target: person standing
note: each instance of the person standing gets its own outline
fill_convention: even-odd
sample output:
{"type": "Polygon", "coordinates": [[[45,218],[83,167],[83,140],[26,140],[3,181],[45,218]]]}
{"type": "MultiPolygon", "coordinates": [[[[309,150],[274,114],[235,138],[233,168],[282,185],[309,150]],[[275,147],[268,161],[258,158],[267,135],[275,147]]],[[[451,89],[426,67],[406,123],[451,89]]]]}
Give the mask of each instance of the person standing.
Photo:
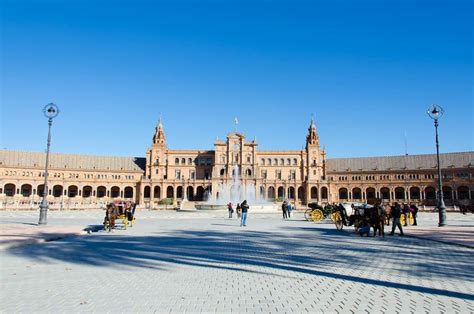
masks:
{"type": "Polygon", "coordinates": [[[238,202],[236,208],[237,218],[240,218],[241,216],[241,206],[238,202]]]}
{"type": "Polygon", "coordinates": [[[283,202],[281,208],[282,206],[283,219],[287,219],[287,202],[285,201],[283,202]]]}
{"type": "Polygon", "coordinates": [[[417,206],[414,204],[413,204],[410,206],[410,210],[412,213],[414,221],[413,225],[416,226],[417,226],[417,214],[419,210],[417,206]]]}
{"type": "Polygon", "coordinates": [[[239,226],[246,226],[247,224],[247,215],[249,207],[246,200],[244,200],[241,205],[241,209],[242,213],[241,218],[241,225],[239,226]]]}
{"type": "Polygon", "coordinates": [[[232,204],[230,201],[227,206],[228,208],[229,218],[232,218],[233,210],[232,204]]]}
{"type": "Polygon", "coordinates": [[[288,218],[291,218],[291,213],[293,209],[292,204],[289,202],[288,201],[287,208],[287,214],[288,218]]]}
{"type": "Polygon", "coordinates": [[[408,219],[409,221],[410,208],[408,204],[406,203],[403,204],[403,209],[402,209],[404,217],[405,217],[405,222],[404,226],[407,227],[409,222],[408,219]]]}
{"type": "Polygon", "coordinates": [[[402,227],[400,220],[400,218],[402,214],[402,209],[399,203],[395,203],[395,205],[392,210],[392,216],[393,220],[392,229],[391,233],[388,235],[394,235],[395,229],[397,227],[399,228],[401,237],[402,236],[404,236],[403,230],[402,227]]]}

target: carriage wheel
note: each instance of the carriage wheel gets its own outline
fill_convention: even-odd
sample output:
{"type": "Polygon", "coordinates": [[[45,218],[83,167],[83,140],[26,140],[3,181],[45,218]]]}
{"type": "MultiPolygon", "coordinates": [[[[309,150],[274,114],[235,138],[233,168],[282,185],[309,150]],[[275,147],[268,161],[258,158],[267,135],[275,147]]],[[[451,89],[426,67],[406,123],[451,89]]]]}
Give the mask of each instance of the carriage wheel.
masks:
{"type": "Polygon", "coordinates": [[[335,212],[331,214],[331,218],[335,223],[337,230],[342,230],[343,228],[343,223],[342,218],[339,212],[335,212]]]}
{"type": "Polygon", "coordinates": [[[307,209],[305,212],[304,216],[307,221],[312,221],[312,216],[311,214],[313,210],[311,209],[307,209]]]}
{"type": "Polygon", "coordinates": [[[323,220],[324,219],[324,215],[322,211],[320,209],[316,209],[312,211],[311,216],[311,217],[314,222],[318,222],[323,220]]]}
{"type": "Polygon", "coordinates": [[[405,215],[403,214],[401,214],[400,218],[400,222],[403,227],[405,224],[405,215]]]}
{"type": "Polygon", "coordinates": [[[409,215],[408,219],[408,223],[411,225],[414,225],[414,218],[413,213],[410,212],[409,215]]]}

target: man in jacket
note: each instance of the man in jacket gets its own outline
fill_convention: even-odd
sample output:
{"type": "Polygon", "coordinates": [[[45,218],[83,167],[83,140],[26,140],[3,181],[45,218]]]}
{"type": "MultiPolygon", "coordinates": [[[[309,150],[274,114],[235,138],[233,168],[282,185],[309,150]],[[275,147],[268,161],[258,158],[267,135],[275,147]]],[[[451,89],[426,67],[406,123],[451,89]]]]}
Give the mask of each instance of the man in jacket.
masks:
{"type": "Polygon", "coordinates": [[[392,210],[393,223],[392,228],[390,235],[394,235],[395,229],[397,227],[399,228],[401,237],[402,236],[405,236],[404,235],[402,227],[400,220],[400,218],[402,214],[402,209],[400,205],[401,204],[395,203],[395,205],[392,210]]]}
{"type": "Polygon", "coordinates": [[[242,210],[241,219],[241,225],[239,226],[246,226],[247,220],[247,214],[249,207],[246,200],[244,200],[241,205],[241,212],[242,210]]]}

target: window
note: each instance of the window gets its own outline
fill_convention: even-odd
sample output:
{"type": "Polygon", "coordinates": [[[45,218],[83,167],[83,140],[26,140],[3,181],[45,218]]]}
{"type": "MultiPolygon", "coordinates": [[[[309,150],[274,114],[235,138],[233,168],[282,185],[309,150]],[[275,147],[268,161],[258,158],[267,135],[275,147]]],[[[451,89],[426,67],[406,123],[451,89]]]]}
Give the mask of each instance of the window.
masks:
{"type": "Polygon", "coordinates": [[[280,165],[284,166],[282,165],[284,165],[284,160],[282,157],[280,160],[280,165]]]}
{"type": "Polygon", "coordinates": [[[181,179],[181,171],[180,170],[176,170],[175,173],[175,179],[181,179]]]}
{"type": "Polygon", "coordinates": [[[175,164],[178,165],[179,165],[179,158],[175,158],[175,164]]]}
{"type": "Polygon", "coordinates": [[[195,179],[195,171],[190,171],[190,179],[195,179]]]}
{"type": "Polygon", "coordinates": [[[192,158],[188,158],[188,165],[192,165],[192,162],[193,164],[192,158]]]}
{"type": "Polygon", "coordinates": [[[269,157],[268,161],[268,165],[270,165],[271,167],[272,163],[272,161],[269,157]]]}
{"type": "Polygon", "coordinates": [[[247,162],[250,163],[251,161],[251,156],[249,156],[251,155],[247,156],[247,162]]]}
{"type": "Polygon", "coordinates": [[[296,171],[292,170],[290,172],[290,178],[291,180],[295,180],[296,178],[296,171]]]}
{"type": "Polygon", "coordinates": [[[293,165],[297,165],[297,160],[295,157],[293,160],[293,165]]]}
{"type": "Polygon", "coordinates": [[[181,164],[184,165],[185,165],[186,161],[186,159],[184,158],[181,159],[181,164]]]}
{"type": "Polygon", "coordinates": [[[279,180],[281,180],[282,176],[281,175],[281,170],[276,170],[276,178],[279,180]]]}
{"type": "Polygon", "coordinates": [[[291,160],[289,157],[287,160],[287,164],[288,166],[291,165],[291,160]]]}
{"type": "Polygon", "coordinates": [[[263,179],[267,179],[267,171],[266,170],[262,170],[261,173],[263,179]]]}

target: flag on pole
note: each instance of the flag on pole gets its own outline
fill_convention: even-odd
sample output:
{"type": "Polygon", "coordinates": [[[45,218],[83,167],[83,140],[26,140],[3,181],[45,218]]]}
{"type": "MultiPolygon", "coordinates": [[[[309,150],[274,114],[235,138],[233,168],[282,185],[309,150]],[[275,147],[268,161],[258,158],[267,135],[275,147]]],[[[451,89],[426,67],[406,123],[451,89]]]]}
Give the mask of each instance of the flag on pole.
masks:
{"type": "Polygon", "coordinates": [[[235,117],[234,120],[235,124],[237,125],[239,122],[237,117],[235,117]]]}

